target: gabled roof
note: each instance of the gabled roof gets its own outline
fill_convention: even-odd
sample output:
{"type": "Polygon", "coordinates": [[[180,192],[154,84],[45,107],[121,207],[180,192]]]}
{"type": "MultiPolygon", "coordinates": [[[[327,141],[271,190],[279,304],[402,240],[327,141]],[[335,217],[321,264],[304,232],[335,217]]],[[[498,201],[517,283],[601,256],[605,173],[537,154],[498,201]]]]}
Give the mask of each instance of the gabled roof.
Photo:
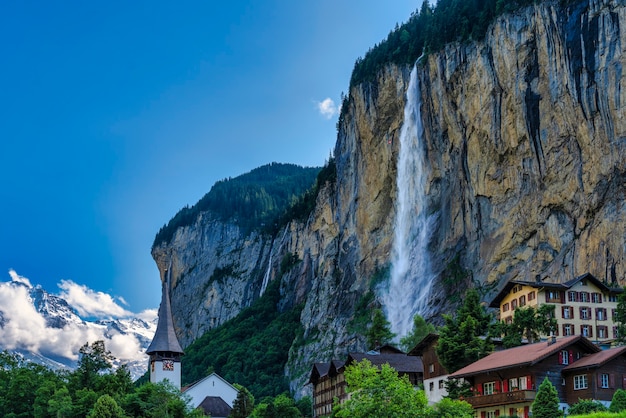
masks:
{"type": "Polygon", "coordinates": [[[563,368],[563,372],[577,370],[585,368],[594,368],[599,367],[603,365],[626,352],[626,346],[618,347],[600,351],[596,353],[586,356],[568,366],[563,368]]]}
{"type": "Polygon", "coordinates": [[[414,348],[409,351],[408,356],[422,356],[424,350],[438,341],[439,335],[435,333],[430,333],[424,337],[414,348]]]}
{"type": "Polygon", "coordinates": [[[333,360],[330,362],[314,363],[310,376],[308,383],[314,383],[323,377],[330,376],[338,374],[339,369],[343,368],[346,362],[339,360],[333,360]]]}
{"type": "Polygon", "coordinates": [[[354,361],[359,362],[367,358],[373,365],[379,367],[384,364],[387,364],[400,373],[423,373],[423,365],[420,357],[410,356],[406,354],[386,354],[350,353],[346,362],[346,364],[350,364],[354,361]]]}
{"type": "Polygon", "coordinates": [[[166,277],[162,285],[162,299],[159,307],[157,328],[155,334],[151,343],[146,351],[147,354],[152,354],[158,352],[168,352],[176,354],[184,354],[183,350],[176,336],[173,321],[169,293],[169,289],[171,277],[171,261],[166,273],[166,277]]]}
{"type": "Polygon", "coordinates": [[[214,377],[221,381],[226,385],[232,387],[235,391],[239,392],[239,390],[226,380],[216,373],[214,372],[196,381],[185,387],[181,389],[181,392],[185,392],[193,388],[198,385],[202,382],[212,377],[214,377]]]}
{"type": "Polygon", "coordinates": [[[541,288],[559,290],[565,291],[584,279],[592,282],[602,290],[613,293],[619,293],[623,292],[623,288],[612,288],[603,283],[590,273],[586,273],[564,283],[559,283],[539,281],[509,280],[500,291],[492,300],[488,307],[496,308],[500,308],[500,303],[510,292],[513,287],[518,284],[535,288],[541,288]]]}
{"type": "Polygon", "coordinates": [[[230,414],[232,409],[221,397],[213,396],[207,396],[203,400],[198,407],[204,411],[204,413],[212,417],[228,417],[230,414]]]}
{"type": "Polygon", "coordinates": [[[591,354],[600,351],[598,347],[594,345],[587,339],[579,335],[574,336],[564,337],[558,339],[554,342],[545,341],[495,352],[451,374],[450,377],[455,378],[459,378],[471,376],[483,373],[523,366],[531,366],[560,351],[576,343],[582,344],[591,354]]]}

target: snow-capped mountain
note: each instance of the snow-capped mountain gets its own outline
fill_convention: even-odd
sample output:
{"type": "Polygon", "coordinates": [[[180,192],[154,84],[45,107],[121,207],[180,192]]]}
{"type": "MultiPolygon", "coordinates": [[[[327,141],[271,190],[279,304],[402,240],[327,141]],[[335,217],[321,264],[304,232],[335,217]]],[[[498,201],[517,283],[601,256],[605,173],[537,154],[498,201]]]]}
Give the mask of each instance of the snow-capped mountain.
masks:
{"type": "Polygon", "coordinates": [[[148,359],[145,352],[155,332],[157,323],[156,310],[154,315],[129,316],[122,318],[81,318],[78,310],[62,297],[50,293],[39,285],[33,286],[26,280],[14,280],[7,282],[0,282],[0,349],[15,353],[27,360],[55,369],[67,368],[72,369],[76,366],[80,347],[86,343],[90,344],[97,340],[104,340],[106,348],[116,357],[114,368],[126,363],[133,379],[138,378],[146,372],[148,359]]]}

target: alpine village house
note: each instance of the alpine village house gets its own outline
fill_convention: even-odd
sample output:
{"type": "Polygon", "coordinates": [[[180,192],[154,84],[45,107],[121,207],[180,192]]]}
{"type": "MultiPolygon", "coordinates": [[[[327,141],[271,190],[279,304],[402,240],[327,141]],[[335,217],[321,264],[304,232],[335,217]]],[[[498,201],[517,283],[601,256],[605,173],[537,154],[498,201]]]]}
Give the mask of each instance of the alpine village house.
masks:
{"type": "Polygon", "coordinates": [[[439,363],[436,353],[438,334],[429,334],[407,354],[387,346],[380,351],[358,356],[350,354],[345,362],[336,360],[326,363],[314,363],[309,381],[313,386],[314,417],[330,416],[334,398],[341,402],[347,398],[343,373],[350,362],[368,358],[375,366],[387,362],[401,374],[415,373],[414,384],[421,383],[430,404],[437,402],[447,395],[444,384],[447,378],[463,379],[471,384],[473,395],[464,399],[472,405],[478,418],[493,418],[501,416],[514,416],[528,418],[539,384],[547,377],[557,390],[561,408],[565,410],[581,399],[597,400],[608,406],[615,391],[620,388],[626,389],[626,346],[609,348],[618,333],[614,318],[617,307],[617,296],[624,290],[608,286],[588,273],[564,283],[554,283],[540,280],[530,281],[510,280],[490,303],[490,307],[497,308],[499,320],[511,322],[516,308],[531,306],[536,308],[543,304],[555,305],[555,317],[557,324],[551,335],[542,336],[541,341],[507,349],[501,349],[451,374],[439,363]],[[419,358],[419,366],[408,366],[404,358],[419,358]]]}

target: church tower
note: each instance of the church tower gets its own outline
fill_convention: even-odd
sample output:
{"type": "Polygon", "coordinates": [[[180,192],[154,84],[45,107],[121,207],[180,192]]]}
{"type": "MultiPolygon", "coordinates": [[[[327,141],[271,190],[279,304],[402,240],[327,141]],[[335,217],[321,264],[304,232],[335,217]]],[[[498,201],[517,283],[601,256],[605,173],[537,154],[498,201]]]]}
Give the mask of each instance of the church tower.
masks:
{"type": "Polygon", "coordinates": [[[181,384],[181,358],[184,353],[176,336],[173,323],[169,293],[171,277],[172,264],[170,259],[170,263],[165,273],[165,279],[162,286],[162,298],[158,314],[158,322],[156,331],[153,339],[146,352],[149,356],[149,362],[150,382],[156,383],[167,380],[180,390],[181,384]]]}

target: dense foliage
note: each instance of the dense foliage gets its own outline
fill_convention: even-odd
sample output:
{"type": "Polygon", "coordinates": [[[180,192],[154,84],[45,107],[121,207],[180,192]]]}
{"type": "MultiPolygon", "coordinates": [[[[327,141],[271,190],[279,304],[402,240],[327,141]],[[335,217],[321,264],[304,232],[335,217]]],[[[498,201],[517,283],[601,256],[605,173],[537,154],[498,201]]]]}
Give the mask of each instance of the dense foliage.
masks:
{"type": "Polygon", "coordinates": [[[614,394],[611,402],[610,409],[609,407],[610,412],[618,413],[619,412],[626,411],[626,391],[622,389],[617,389],[614,394]]]}
{"type": "Polygon", "coordinates": [[[555,316],[555,305],[543,304],[537,308],[531,306],[515,309],[512,323],[507,323],[503,321],[498,322],[493,329],[496,337],[502,337],[504,349],[522,345],[522,339],[524,338],[530,343],[538,341],[540,335],[550,335],[557,327],[557,322],[555,316]]]}
{"type": "Polygon", "coordinates": [[[437,332],[434,325],[426,322],[425,319],[418,314],[413,316],[413,327],[411,332],[405,336],[401,338],[400,343],[401,348],[405,351],[408,352],[426,337],[428,334],[437,332]]]}
{"type": "MultiPolygon", "coordinates": [[[[387,39],[369,49],[363,58],[358,58],[355,63],[350,82],[351,87],[363,82],[372,81],[377,73],[387,64],[392,63],[401,65],[412,64],[424,53],[441,50],[446,44],[453,42],[483,39],[489,26],[498,15],[516,10],[529,5],[540,2],[540,0],[438,0],[433,7],[427,0],[422,3],[420,10],[413,13],[407,22],[401,25],[396,25],[395,29],[390,32],[387,39]]],[[[578,0],[561,0],[561,3],[572,3],[578,0]]]]}
{"type": "Polygon", "coordinates": [[[106,350],[103,341],[96,341],[91,345],[85,344],[80,351],[80,357],[77,369],[72,372],[63,371],[55,372],[43,366],[22,361],[20,357],[4,352],[0,354],[0,416],[15,418],[43,418],[62,417],[66,418],[135,417],[164,417],[181,418],[203,416],[197,411],[192,411],[178,389],[168,385],[147,383],[138,387],[134,386],[127,369],[122,366],[112,373],[111,368],[112,355],[106,350]]]}
{"type": "Polygon", "coordinates": [[[365,336],[367,340],[368,348],[371,349],[375,349],[388,343],[395,337],[395,334],[391,331],[390,324],[381,309],[375,309],[373,313],[372,323],[368,329],[365,336]]]}
{"type": "Polygon", "coordinates": [[[595,412],[601,412],[609,410],[601,402],[589,399],[580,399],[578,402],[570,406],[568,412],[569,415],[584,415],[589,414],[595,412]]]}
{"type": "Polygon", "coordinates": [[[439,329],[439,338],[436,352],[441,363],[448,371],[452,373],[485,356],[492,350],[491,341],[488,337],[492,317],[480,303],[480,297],[476,289],[470,289],[466,293],[463,305],[459,308],[454,316],[443,314],[444,326],[439,329]]]}
{"type": "Polygon", "coordinates": [[[301,310],[299,306],[284,312],[278,312],[277,305],[280,297],[279,280],[271,282],[263,296],[255,301],[251,306],[241,311],[239,315],[206,333],[185,349],[185,355],[182,360],[183,382],[188,385],[214,371],[229,382],[243,384],[258,399],[268,396],[276,396],[288,390],[288,386],[284,374],[284,367],[287,361],[290,346],[296,337],[302,330],[299,319],[301,310]]]}
{"type": "Polygon", "coordinates": [[[192,224],[201,212],[209,211],[220,220],[235,220],[245,231],[271,224],[291,206],[296,203],[303,194],[313,186],[317,175],[320,171],[320,167],[302,167],[292,164],[273,163],[255,169],[243,175],[233,178],[224,179],[215,183],[209,192],[192,207],[184,207],[165,225],[160,229],[155,238],[153,246],[169,242],[177,229],[192,224]]]}
{"type": "Polygon", "coordinates": [[[408,417],[441,418],[474,418],[474,411],[469,403],[462,401],[445,399],[431,407],[427,406],[427,400],[423,390],[416,390],[410,382],[407,375],[400,377],[397,371],[387,364],[382,365],[379,370],[366,359],[360,362],[354,363],[346,367],[345,377],[350,398],[343,404],[336,403],[333,407],[332,416],[339,418],[343,417],[358,418],[378,418],[391,417],[395,418],[408,417]]]}

